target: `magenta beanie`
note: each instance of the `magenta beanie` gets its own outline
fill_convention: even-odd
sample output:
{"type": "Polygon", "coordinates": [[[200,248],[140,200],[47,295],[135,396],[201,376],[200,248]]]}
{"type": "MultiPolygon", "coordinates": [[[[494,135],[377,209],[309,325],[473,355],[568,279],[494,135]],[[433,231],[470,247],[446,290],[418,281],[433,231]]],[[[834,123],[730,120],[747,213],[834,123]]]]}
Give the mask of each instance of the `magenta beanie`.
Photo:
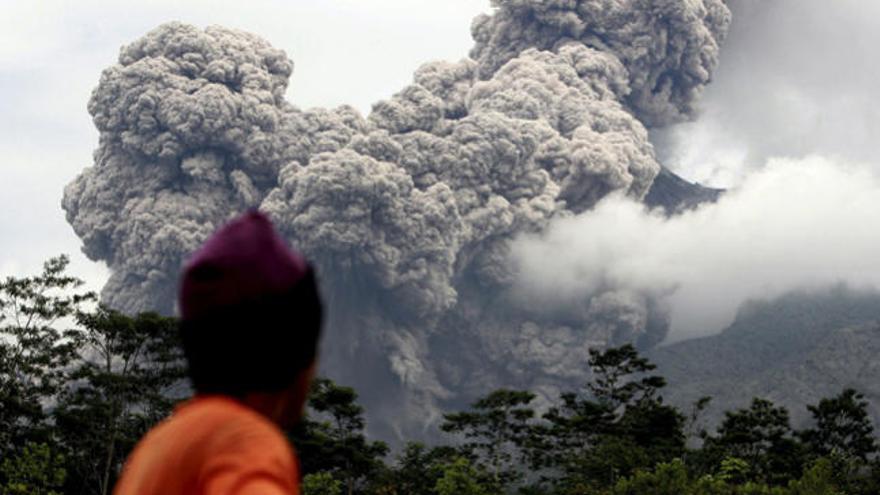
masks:
{"type": "Polygon", "coordinates": [[[270,221],[264,214],[254,210],[234,219],[219,230],[191,257],[184,270],[180,293],[180,314],[183,319],[190,319],[224,306],[269,293],[277,293],[286,290],[304,277],[308,269],[307,263],[300,254],[288,248],[284,240],[277,234],[270,221]]]}
{"type": "Polygon", "coordinates": [[[181,336],[191,378],[197,391],[234,394],[250,392],[279,390],[289,385],[299,372],[314,361],[322,317],[321,303],[312,269],[302,256],[288,247],[265,215],[257,211],[250,211],[226,224],[207,240],[185,266],[180,284],[179,303],[181,318],[181,336]]]}

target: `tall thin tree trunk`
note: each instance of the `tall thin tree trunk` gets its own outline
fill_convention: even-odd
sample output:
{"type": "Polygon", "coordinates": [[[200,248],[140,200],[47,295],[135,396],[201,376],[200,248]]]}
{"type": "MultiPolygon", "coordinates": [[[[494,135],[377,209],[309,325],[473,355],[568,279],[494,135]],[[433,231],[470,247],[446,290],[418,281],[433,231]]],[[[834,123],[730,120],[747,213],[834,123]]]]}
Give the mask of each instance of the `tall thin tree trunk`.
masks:
{"type": "MultiPolygon", "coordinates": [[[[115,452],[115,442],[117,434],[118,424],[118,417],[121,407],[118,402],[114,402],[114,407],[111,408],[110,428],[110,432],[105,461],[103,477],[101,484],[101,491],[102,495],[110,495],[110,489],[109,484],[112,465],[115,452]]],[[[112,355],[108,352],[106,356],[106,369],[109,375],[112,371],[112,355]]]]}
{"type": "Polygon", "coordinates": [[[102,495],[110,495],[109,485],[111,470],[112,470],[113,458],[115,454],[116,426],[116,422],[114,418],[106,456],[101,491],[102,495]]]}

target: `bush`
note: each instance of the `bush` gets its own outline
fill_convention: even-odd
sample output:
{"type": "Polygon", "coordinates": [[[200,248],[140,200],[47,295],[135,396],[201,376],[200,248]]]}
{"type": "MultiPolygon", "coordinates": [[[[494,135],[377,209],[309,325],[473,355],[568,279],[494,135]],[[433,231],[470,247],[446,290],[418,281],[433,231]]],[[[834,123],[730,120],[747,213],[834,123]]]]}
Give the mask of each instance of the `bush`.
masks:
{"type": "Polygon", "coordinates": [[[302,483],[302,491],[303,495],[342,495],[342,482],[334,478],[332,474],[327,472],[319,472],[304,476],[302,483]]]}
{"type": "Polygon", "coordinates": [[[65,460],[63,456],[52,452],[51,448],[45,444],[27,443],[19,455],[4,459],[0,465],[0,479],[4,480],[0,486],[0,493],[7,495],[61,495],[61,490],[67,473],[63,467],[65,460]]]}

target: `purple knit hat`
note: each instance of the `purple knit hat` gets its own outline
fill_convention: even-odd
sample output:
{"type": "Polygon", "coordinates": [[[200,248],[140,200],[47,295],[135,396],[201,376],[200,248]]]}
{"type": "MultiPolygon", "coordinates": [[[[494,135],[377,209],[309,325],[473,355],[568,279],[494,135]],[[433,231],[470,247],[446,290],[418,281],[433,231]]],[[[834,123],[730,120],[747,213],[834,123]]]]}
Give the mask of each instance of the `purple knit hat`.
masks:
{"type": "Polygon", "coordinates": [[[181,317],[186,320],[195,318],[221,307],[262,296],[286,291],[304,277],[308,269],[307,263],[299,253],[291,250],[275,231],[269,219],[263,213],[253,210],[231,221],[214,234],[191,258],[184,269],[179,300],[181,317]]]}
{"type": "Polygon", "coordinates": [[[321,329],[323,310],[313,271],[301,255],[287,247],[266,216],[256,211],[251,211],[230,222],[213,235],[192,257],[185,267],[181,282],[179,302],[181,317],[180,333],[191,379],[196,390],[202,393],[218,393],[236,395],[254,391],[275,391],[284,389],[306,368],[314,362],[321,329]]]}

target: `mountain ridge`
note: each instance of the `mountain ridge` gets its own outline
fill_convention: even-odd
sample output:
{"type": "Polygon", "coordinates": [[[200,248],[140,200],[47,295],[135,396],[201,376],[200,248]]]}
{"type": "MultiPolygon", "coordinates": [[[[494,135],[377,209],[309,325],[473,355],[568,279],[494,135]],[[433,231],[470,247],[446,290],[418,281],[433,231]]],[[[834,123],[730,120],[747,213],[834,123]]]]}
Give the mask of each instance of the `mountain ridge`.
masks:
{"type": "Polygon", "coordinates": [[[667,378],[669,384],[664,395],[668,401],[686,410],[700,397],[709,396],[713,398],[704,420],[710,428],[718,424],[723,417],[723,411],[746,407],[753,397],[765,398],[788,407],[794,426],[801,426],[810,418],[805,406],[817,403],[819,399],[835,395],[848,386],[865,394],[874,424],[880,424],[880,363],[875,358],[880,352],[880,293],[873,291],[857,291],[841,285],[825,291],[801,291],[788,294],[771,301],[746,303],[740,311],[734,323],[718,335],[678,342],[650,350],[646,354],[658,367],[657,372],[667,378]]]}

